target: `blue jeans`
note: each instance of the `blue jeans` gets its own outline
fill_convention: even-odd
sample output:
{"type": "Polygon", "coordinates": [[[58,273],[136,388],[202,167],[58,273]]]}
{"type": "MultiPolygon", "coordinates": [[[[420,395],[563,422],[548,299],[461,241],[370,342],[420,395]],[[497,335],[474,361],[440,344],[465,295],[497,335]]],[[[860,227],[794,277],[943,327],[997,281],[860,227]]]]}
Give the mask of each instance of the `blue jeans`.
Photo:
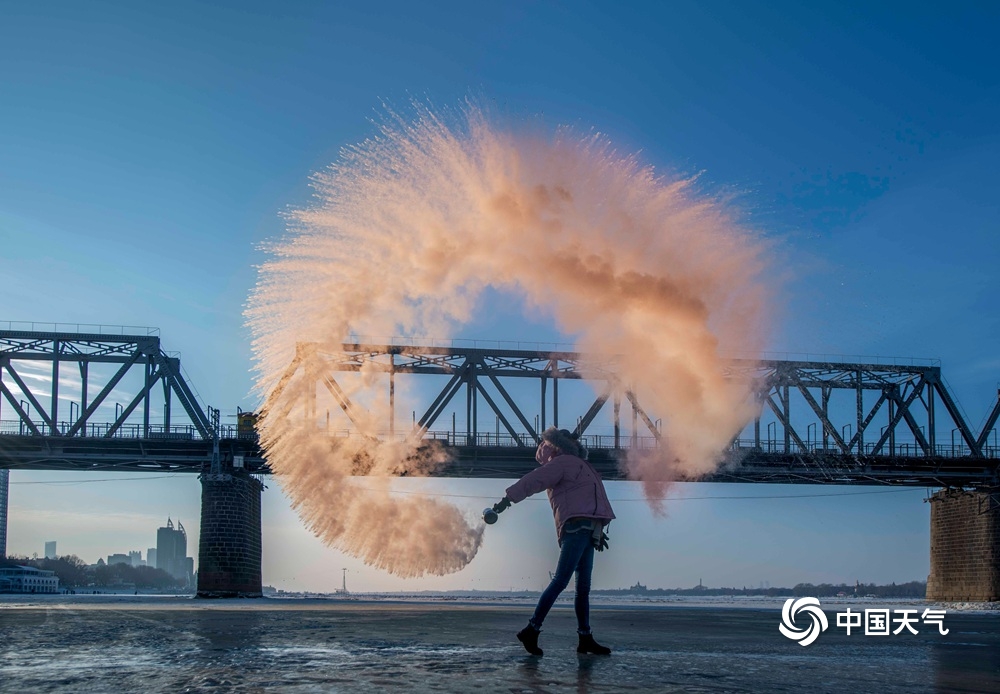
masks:
{"type": "Polygon", "coordinates": [[[576,571],[576,590],[574,606],[580,634],[590,634],[589,615],[589,597],[594,557],[594,549],[589,528],[571,533],[573,520],[567,522],[561,544],[561,550],[555,574],[540,598],[530,622],[535,629],[540,629],[545,618],[557,598],[568,585],[572,575],[576,571]]]}

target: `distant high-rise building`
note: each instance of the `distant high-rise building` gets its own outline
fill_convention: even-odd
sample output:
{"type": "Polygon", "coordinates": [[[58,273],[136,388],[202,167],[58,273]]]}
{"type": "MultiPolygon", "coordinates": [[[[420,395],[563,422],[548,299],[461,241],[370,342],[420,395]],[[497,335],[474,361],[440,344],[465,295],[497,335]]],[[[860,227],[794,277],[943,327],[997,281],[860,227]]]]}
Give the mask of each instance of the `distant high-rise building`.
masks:
{"type": "Polygon", "coordinates": [[[191,559],[191,569],[189,569],[188,560],[186,556],[186,532],[181,522],[174,528],[172,521],[168,518],[167,526],[157,529],[156,568],[164,569],[174,577],[183,579],[190,584],[193,572],[193,559],[191,559]]]}
{"type": "Polygon", "coordinates": [[[125,554],[119,553],[108,555],[107,564],[109,566],[116,564],[122,564],[131,565],[131,560],[129,556],[125,554]]]}
{"type": "Polygon", "coordinates": [[[2,469],[0,472],[0,559],[6,558],[7,512],[9,473],[8,469],[2,469]]]}
{"type": "Polygon", "coordinates": [[[129,551],[128,555],[129,557],[131,566],[136,567],[143,565],[145,565],[141,558],[141,551],[129,551]]]}
{"type": "Polygon", "coordinates": [[[152,568],[157,568],[157,548],[147,548],[147,565],[152,568]]]}
{"type": "Polygon", "coordinates": [[[46,541],[44,547],[44,555],[46,559],[57,559],[56,541],[46,541]]]}

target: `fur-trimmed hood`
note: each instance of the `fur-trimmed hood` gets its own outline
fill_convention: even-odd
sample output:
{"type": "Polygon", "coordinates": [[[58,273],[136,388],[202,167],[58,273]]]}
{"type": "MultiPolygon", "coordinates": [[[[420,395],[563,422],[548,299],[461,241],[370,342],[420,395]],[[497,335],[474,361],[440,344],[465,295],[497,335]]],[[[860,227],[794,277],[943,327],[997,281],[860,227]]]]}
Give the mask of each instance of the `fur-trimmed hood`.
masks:
{"type": "Polygon", "coordinates": [[[558,429],[555,427],[550,427],[541,433],[541,439],[560,449],[563,453],[576,456],[582,459],[586,460],[588,456],[587,449],[580,440],[578,435],[565,429],[558,429]]]}

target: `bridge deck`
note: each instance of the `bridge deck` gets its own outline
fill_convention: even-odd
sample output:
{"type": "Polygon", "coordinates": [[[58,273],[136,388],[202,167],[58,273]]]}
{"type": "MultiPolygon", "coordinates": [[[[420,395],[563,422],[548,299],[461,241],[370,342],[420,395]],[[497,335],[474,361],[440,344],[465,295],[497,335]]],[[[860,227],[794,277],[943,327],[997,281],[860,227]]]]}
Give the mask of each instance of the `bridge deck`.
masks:
{"type": "MultiPolygon", "coordinates": [[[[761,449],[737,440],[716,473],[696,480],[682,479],[676,481],[763,483],[807,483],[816,484],[992,487],[998,485],[998,459],[964,455],[849,455],[820,449],[792,452],[779,451],[775,442],[761,449]]],[[[64,437],[0,434],[0,468],[23,470],[49,470],[201,473],[209,467],[212,456],[212,442],[195,438],[64,437]]],[[[535,467],[533,447],[505,445],[498,441],[492,445],[444,445],[454,460],[435,472],[433,476],[504,479],[517,478],[535,467]]],[[[220,439],[220,454],[225,465],[242,464],[248,471],[265,475],[271,472],[254,437],[220,439]]],[[[591,461],[607,480],[624,479],[619,463],[628,449],[600,448],[591,448],[591,461]]],[[[441,437],[440,444],[455,444],[449,437],[441,437]]]]}

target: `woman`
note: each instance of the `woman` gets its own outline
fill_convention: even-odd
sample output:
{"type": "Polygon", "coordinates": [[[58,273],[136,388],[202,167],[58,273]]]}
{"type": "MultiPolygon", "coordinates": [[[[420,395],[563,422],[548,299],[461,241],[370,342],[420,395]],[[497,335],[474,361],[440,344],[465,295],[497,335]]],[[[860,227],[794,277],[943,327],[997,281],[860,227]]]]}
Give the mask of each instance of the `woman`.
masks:
{"type": "Polygon", "coordinates": [[[505,497],[492,508],[498,513],[543,489],[547,491],[554,515],[560,551],[556,572],[541,597],[529,624],[516,635],[529,653],[540,656],[544,653],[538,646],[538,636],[545,618],[557,598],[567,586],[572,575],[576,573],[576,592],[574,605],[578,624],[579,644],[576,652],[608,655],[612,651],[594,641],[589,622],[589,595],[595,548],[601,551],[607,544],[603,529],[615,517],[600,476],[586,460],[587,452],[576,434],[552,427],[543,432],[535,457],[540,467],[527,474],[507,489],[505,497]]]}

